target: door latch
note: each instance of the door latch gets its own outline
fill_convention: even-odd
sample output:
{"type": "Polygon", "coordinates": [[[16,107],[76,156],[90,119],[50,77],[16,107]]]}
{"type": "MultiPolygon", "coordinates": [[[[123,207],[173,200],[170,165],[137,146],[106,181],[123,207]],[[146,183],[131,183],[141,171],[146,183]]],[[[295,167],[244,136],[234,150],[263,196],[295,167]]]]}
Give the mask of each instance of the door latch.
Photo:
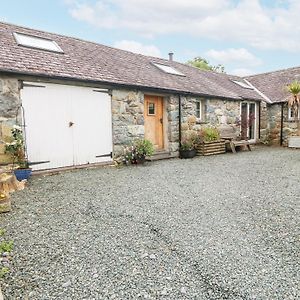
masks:
{"type": "Polygon", "coordinates": [[[74,123],[70,121],[69,123],[69,127],[71,127],[75,124],[74,123]]]}
{"type": "Polygon", "coordinates": [[[163,124],[163,118],[160,118],[160,123],[163,124]]]}

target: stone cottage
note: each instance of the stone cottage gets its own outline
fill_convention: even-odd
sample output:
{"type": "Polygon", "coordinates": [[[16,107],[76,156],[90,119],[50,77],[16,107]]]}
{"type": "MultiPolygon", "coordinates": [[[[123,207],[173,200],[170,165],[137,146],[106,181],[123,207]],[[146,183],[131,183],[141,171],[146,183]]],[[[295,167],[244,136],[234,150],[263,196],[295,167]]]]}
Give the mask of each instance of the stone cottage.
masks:
{"type": "Polygon", "coordinates": [[[291,84],[294,81],[300,81],[300,67],[286,69],[272,72],[255,75],[244,79],[250,82],[263,96],[265,100],[262,104],[262,119],[260,129],[261,127],[261,141],[264,141],[269,144],[274,145],[288,145],[288,136],[296,135],[297,131],[297,120],[300,116],[294,116],[293,111],[288,106],[288,98],[291,96],[287,89],[287,85],[291,84]]]}
{"type": "Polygon", "coordinates": [[[9,132],[14,124],[21,125],[24,131],[29,161],[36,163],[34,169],[47,169],[106,162],[123,153],[123,148],[137,138],[145,138],[151,140],[155,146],[157,153],[166,157],[178,155],[180,130],[191,115],[196,117],[196,126],[200,127],[204,125],[229,126],[254,143],[259,141],[262,131],[265,139],[272,137],[269,133],[270,119],[265,111],[269,108],[269,98],[254,86],[255,77],[246,79],[234,76],[201,70],[173,61],[171,54],[168,60],[129,52],[78,39],[31,29],[0,22],[0,162],[8,161],[4,151],[4,142],[9,139],[9,132]]]}

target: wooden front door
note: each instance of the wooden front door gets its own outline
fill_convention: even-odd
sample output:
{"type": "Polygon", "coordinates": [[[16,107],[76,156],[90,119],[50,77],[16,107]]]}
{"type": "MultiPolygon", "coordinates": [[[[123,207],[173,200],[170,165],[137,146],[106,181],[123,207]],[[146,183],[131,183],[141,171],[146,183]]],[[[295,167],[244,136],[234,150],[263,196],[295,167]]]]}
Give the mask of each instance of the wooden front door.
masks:
{"type": "Polygon", "coordinates": [[[145,139],[149,140],[153,143],[156,150],[162,150],[164,147],[163,124],[163,98],[158,96],[145,96],[144,103],[144,109],[145,131],[145,139]]]}

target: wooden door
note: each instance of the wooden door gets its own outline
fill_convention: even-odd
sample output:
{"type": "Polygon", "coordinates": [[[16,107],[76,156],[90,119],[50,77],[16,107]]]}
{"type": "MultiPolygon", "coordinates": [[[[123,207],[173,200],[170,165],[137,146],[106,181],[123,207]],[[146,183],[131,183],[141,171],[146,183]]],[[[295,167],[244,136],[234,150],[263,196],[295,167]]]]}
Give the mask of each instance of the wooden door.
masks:
{"type": "Polygon", "coordinates": [[[145,139],[149,140],[153,143],[156,150],[162,150],[164,147],[163,123],[163,98],[158,96],[145,96],[144,105],[144,109],[145,131],[145,139]]]}
{"type": "Polygon", "coordinates": [[[112,143],[111,108],[111,98],[107,93],[97,92],[95,88],[73,86],[45,83],[25,83],[24,89],[21,90],[21,96],[25,114],[26,132],[26,137],[28,157],[31,162],[48,162],[46,163],[33,165],[34,170],[48,169],[108,161],[111,161],[112,143]]]}

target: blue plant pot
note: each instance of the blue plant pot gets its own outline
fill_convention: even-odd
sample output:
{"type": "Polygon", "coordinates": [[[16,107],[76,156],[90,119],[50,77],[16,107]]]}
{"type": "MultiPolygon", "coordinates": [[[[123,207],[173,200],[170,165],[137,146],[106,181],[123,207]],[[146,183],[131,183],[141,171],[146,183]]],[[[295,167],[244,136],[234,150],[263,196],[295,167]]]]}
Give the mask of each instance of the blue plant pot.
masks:
{"type": "Polygon", "coordinates": [[[13,171],[15,172],[14,173],[18,181],[21,181],[26,179],[27,181],[31,175],[32,171],[32,169],[17,169],[13,171]]]}

